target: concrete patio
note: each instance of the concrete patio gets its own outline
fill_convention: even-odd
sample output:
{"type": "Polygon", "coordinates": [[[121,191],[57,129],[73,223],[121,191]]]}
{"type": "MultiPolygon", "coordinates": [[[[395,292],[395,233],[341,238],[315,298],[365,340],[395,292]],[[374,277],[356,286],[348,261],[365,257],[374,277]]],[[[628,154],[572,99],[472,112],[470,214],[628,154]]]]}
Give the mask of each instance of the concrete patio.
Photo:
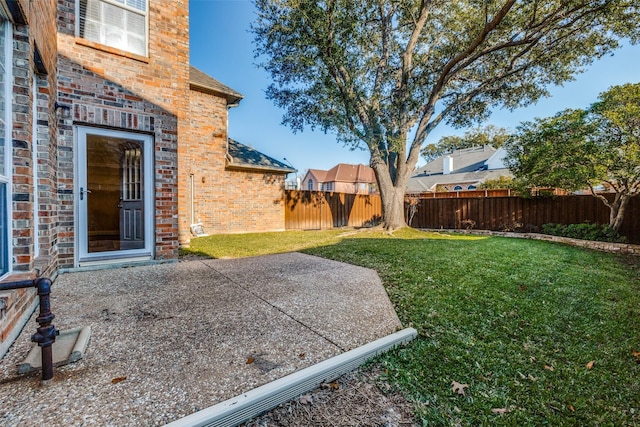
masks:
{"type": "Polygon", "coordinates": [[[401,325],[375,271],[298,253],[228,260],[202,259],[176,263],[61,274],[55,282],[52,291],[52,310],[56,316],[54,323],[59,330],[90,325],[92,334],[84,359],[56,369],[53,383],[41,386],[39,373],[18,376],[16,366],[24,359],[31,345],[29,339],[37,327],[33,317],[0,364],[0,395],[0,425],[163,425],[398,331],[401,325]]]}

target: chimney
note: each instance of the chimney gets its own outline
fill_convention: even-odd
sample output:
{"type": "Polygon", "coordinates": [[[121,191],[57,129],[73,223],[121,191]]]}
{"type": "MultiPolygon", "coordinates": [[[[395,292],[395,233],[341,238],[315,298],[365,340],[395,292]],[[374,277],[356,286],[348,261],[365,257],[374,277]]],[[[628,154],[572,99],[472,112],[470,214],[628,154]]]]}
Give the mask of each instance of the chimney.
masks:
{"type": "Polygon", "coordinates": [[[453,170],[453,158],[449,155],[443,158],[443,174],[446,175],[451,174],[453,170]]]}

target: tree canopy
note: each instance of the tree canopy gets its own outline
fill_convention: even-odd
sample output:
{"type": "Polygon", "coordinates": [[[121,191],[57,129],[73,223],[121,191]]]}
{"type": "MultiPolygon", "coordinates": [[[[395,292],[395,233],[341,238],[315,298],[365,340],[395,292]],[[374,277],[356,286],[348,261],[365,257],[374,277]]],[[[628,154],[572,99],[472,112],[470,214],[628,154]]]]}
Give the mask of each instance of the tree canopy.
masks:
{"type": "Polygon", "coordinates": [[[618,230],[622,224],[628,200],[640,194],[640,83],[615,86],[600,95],[598,100],[585,110],[565,110],[552,117],[522,124],[505,146],[507,153],[506,162],[522,187],[557,187],[572,191],[589,188],[592,194],[602,200],[610,209],[610,226],[618,230]],[[602,185],[616,194],[612,200],[597,192],[595,188],[602,185]]]}
{"type": "Polygon", "coordinates": [[[482,127],[474,128],[465,132],[463,136],[454,135],[452,136],[444,136],[435,144],[427,144],[421,150],[422,157],[428,162],[436,159],[447,153],[460,149],[470,148],[476,146],[490,145],[495,148],[500,148],[510,135],[507,129],[490,125],[482,127]]]}
{"type": "Polygon", "coordinates": [[[298,132],[308,126],[334,132],[342,142],[368,148],[381,193],[385,228],[394,229],[405,225],[403,201],[406,184],[419,158],[421,148],[432,130],[442,122],[461,127],[483,122],[495,107],[513,109],[527,105],[548,94],[547,87],[567,81],[595,59],[616,49],[621,36],[637,42],[640,12],[637,0],[555,0],[541,1],[519,0],[429,0],[411,1],[389,0],[256,0],[257,18],[252,27],[260,65],[270,73],[272,81],[266,92],[267,97],[284,110],[283,123],[298,132]]]}

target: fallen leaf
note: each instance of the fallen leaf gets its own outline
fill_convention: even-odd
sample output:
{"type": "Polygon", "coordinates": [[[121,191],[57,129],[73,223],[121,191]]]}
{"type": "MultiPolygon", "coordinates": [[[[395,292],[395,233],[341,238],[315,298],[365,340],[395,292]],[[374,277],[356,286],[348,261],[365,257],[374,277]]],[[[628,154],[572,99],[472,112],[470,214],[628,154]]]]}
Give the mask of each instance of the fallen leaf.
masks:
{"type": "Polygon", "coordinates": [[[528,378],[529,380],[534,381],[534,382],[538,380],[537,378],[530,374],[529,373],[528,378]]]}
{"type": "Polygon", "coordinates": [[[545,364],[544,369],[551,371],[554,371],[554,367],[550,365],[546,365],[545,364]]]}
{"type": "Polygon", "coordinates": [[[251,364],[256,360],[252,357],[248,357],[247,362],[246,360],[246,364],[251,364]]]}
{"type": "Polygon", "coordinates": [[[125,380],[126,380],[126,376],[122,377],[118,377],[114,378],[111,380],[112,384],[116,384],[125,380]]]}
{"type": "Polygon", "coordinates": [[[595,363],[595,361],[591,361],[586,364],[586,368],[587,370],[591,370],[593,367],[595,363]]]}
{"type": "Polygon", "coordinates": [[[571,412],[575,412],[575,409],[573,405],[569,405],[568,407],[571,412]]]}
{"type": "Polygon", "coordinates": [[[492,413],[503,415],[501,414],[505,414],[509,412],[509,408],[494,408],[490,410],[492,411],[492,413]]]}
{"type": "Polygon", "coordinates": [[[306,404],[310,404],[312,403],[312,399],[311,395],[307,394],[305,395],[303,395],[298,399],[299,403],[306,405],[306,404]]]}
{"type": "Polygon", "coordinates": [[[298,355],[299,359],[305,359],[306,356],[304,352],[302,353],[301,353],[298,355]]]}
{"type": "Polygon", "coordinates": [[[324,383],[326,382],[321,383],[320,386],[323,389],[339,390],[340,386],[337,381],[335,381],[330,383],[324,383]]]}
{"type": "Polygon", "coordinates": [[[537,361],[537,359],[533,356],[530,357],[530,362],[532,363],[536,363],[537,361]]]}
{"type": "Polygon", "coordinates": [[[636,364],[637,363],[640,363],[640,352],[634,351],[632,348],[632,354],[635,359],[636,364]]]}
{"type": "Polygon", "coordinates": [[[453,392],[463,396],[467,395],[466,394],[464,389],[469,387],[468,384],[462,384],[458,382],[454,381],[453,380],[451,384],[452,390],[453,392]]]}

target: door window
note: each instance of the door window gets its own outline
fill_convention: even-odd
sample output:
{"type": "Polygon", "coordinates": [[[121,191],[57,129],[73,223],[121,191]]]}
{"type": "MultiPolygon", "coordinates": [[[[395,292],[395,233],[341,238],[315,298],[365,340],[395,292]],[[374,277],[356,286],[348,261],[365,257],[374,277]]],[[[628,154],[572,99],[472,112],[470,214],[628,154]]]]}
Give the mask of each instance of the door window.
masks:
{"type": "Polygon", "coordinates": [[[151,137],[123,132],[78,127],[79,152],[78,189],[80,258],[117,257],[150,254],[152,246],[153,211],[152,207],[153,195],[151,164],[148,153],[151,152],[151,137]]]}

